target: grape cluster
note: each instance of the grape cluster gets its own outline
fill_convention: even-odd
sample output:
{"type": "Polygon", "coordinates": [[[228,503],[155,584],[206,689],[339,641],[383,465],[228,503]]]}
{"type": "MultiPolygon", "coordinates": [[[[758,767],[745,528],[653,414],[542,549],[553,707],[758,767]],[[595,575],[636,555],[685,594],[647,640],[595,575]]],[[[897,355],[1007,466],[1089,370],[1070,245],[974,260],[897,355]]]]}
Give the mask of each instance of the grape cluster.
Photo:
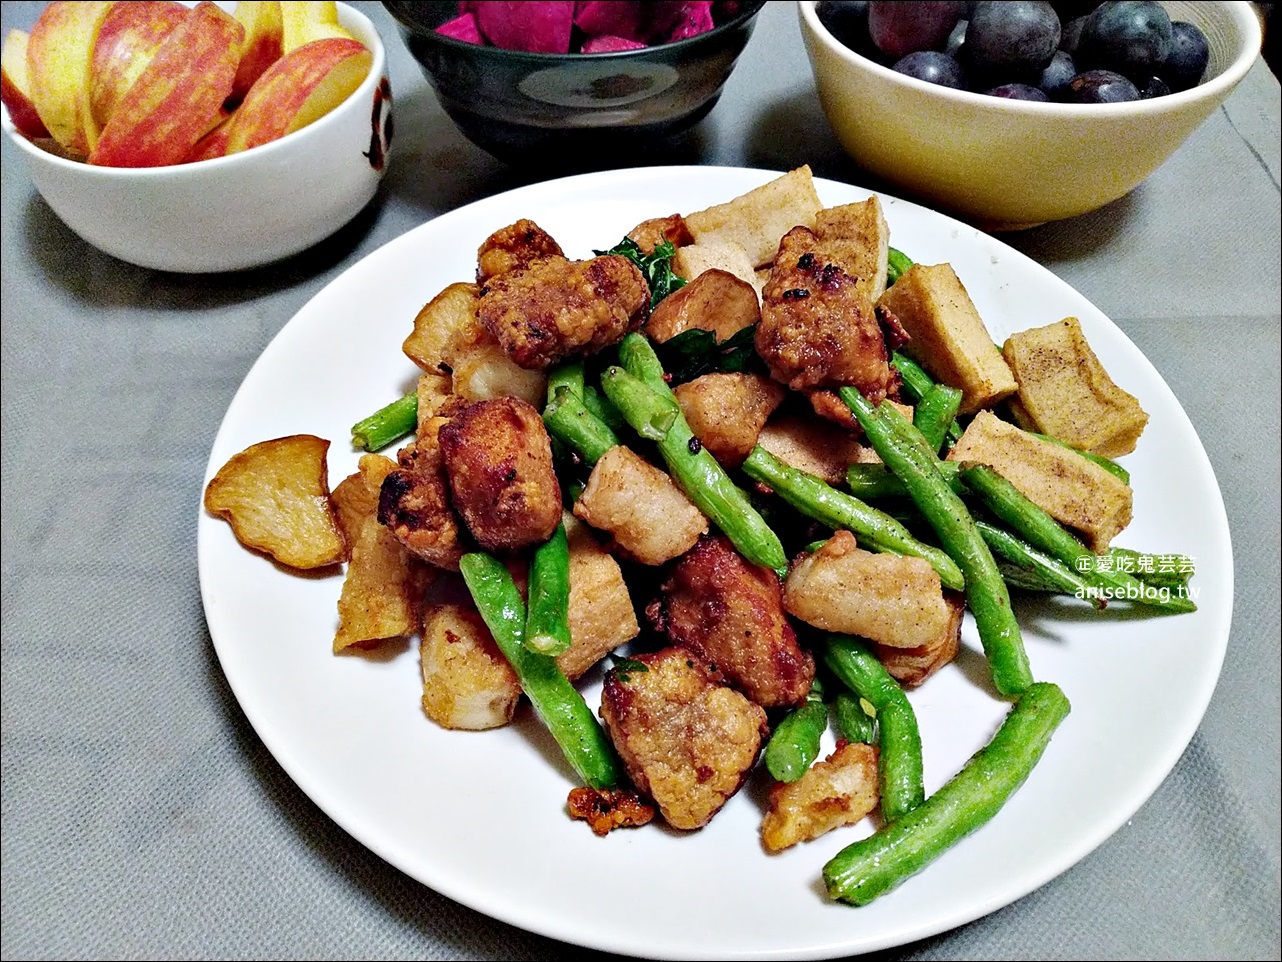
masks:
{"type": "Polygon", "coordinates": [[[1150,0],[1111,0],[1104,2],[1017,0],[966,2],[959,0],[918,0],[897,2],[821,0],[815,12],[832,35],[850,49],[906,75],[939,85],[1013,99],[1088,104],[1147,99],[1188,89],[1200,83],[1209,59],[1209,47],[1204,33],[1192,23],[1172,21],[1161,4],[1150,0]]]}

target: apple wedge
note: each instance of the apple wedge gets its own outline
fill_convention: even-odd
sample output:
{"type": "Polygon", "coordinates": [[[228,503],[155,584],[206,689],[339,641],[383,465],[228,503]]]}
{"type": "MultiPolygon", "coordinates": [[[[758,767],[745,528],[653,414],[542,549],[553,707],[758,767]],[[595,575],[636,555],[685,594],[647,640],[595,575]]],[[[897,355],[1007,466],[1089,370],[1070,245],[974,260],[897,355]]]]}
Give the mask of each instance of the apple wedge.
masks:
{"type": "Polygon", "coordinates": [[[29,36],[25,31],[12,29],[6,35],[0,55],[0,98],[9,111],[10,117],[18,131],[31,138],[48,138],[50,134],[41,120],[32,100],[27,65],[27,51],[29,36]]]}
{"type": "Polygon", "coordinates": [[[105,126],[117,106],[147,66],[162,42],[188,14],[188,8],[172,0],[137,0],[114,4],[101,25],[93,50],[90,77],[90,104],[93,117],[99,128],[105,126]]]}
{"type": "Polygon", "coordinates": [[[240,61],[232,92],[232,99],[238,102],[242,100],[254,83],[283,53],[283,28],[280,3],[276,0],[240,0],[234,10],[234,15],[244,28],[245,32],[240,61]]]}
{"type": "Polygon", "coordinates": [[[226,152],[231,154],[266,143],[307,126],[340,104],[358,88],[368,74],[373,54],[358,41],[344,38],[329,38],[311,42],[288,52],[260,77],[230,120],[226,152]]]}
{"type": "Polygon", "coordinates": [[[240,23],[210,2],[202,2],[165,38],[147,66],[118,105],[88,158],[90,164],[119,167],[151,167],[182,163],[199,140],[221,121],[222,105],[233,87],[244,32],[240,23]]]}
{"type": "Polygon", "coordinates": [[[283,52],[288,53],[297,48],[320,39],[336,38],[355,39],[348,31],[339,24],[336,3],[331,0],[320,2],[298,2],[294,0],[281,0],[280,4],[283,32],[283,52]]]}
{"type": "Polygon", "coordinates": [[[99,29],[112,6],[111,2],[57,0],[46,7],[32,27],[27,48],[27,67],[31,98],[40,119],[53,138],[68,151],[81,155],[87,154],[97,141],[99,128],[92,116],[89,93],[92,56],[99,29]]]}

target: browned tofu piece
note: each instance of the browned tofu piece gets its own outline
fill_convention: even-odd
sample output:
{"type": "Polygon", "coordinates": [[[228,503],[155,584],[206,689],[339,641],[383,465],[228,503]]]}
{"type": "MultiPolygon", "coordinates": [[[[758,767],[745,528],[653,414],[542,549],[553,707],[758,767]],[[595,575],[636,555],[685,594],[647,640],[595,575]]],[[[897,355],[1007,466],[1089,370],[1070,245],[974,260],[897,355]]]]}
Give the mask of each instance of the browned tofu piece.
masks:
{"type": "Polygon", "coordinates": [[[709,271],[717,270],[727,273],[743,281],[753,288],[754,293],[759,292],[760,286],[755,269],[747,252],[738,244],[723,241],[692,244],[678,248],[672,260],[672,268],[674,273],[690,282],[709,271]]]}
{"type": "Polygon", "coordinates": [[[914,648],[935,643],[948,628],[953,612],[944,598],[940,578],[928,562],[920,558],[868,552],[857,547],[855,536],[848,531],[839,530],[818,550],[795,561],[784,586],[784,605],[790,614],[823,630],[857,635],[891,647],[914,648]]]}
{"type": "Polygon", "coordinates": [[[499,398],[470,405],[440,429],[439,441],[453,503],[476,542],[487,550],[513,550],[547,541],[561,520],[561,490],[553,466],[550,441],[538,410],[527,402],[514,398],[499,398]]]}
{"type": "Polygon", "coordinates": [[[521,691],[515,673],[501,653],[479,614],[474,608],[459,604],[442,604],[431,609],[424,619],[420,649],[423,688],[422,707],[430,719],[445,728],[469,730],[492,729],[506,724],[512,719],[521,691]]]}
{"type": "Polygon", "coordinates": [[[838,264],[846,274],[856,278],[864,285],[871,300],[875,302],[886,289],[888,265],[889,227],[878,198],[874,196],[865,201],[820,210],[816,216],[815,231],[832,261],[838,264]]]}
{"type": "Polygon", "coordinates": [[[708,528],[707,519],[667,474],[620,444],[606,452],[594,467],[584,490],[573,508],[575,516],[611,536],[614,546],[626,556],[643,564],[659,565],[687,551],[708,528]]]}
{"type": "Polygon", "coordinates": [[[531,404],[541,404],[546,397],[547,377],[543,371],[526,369],[519,366],[496,341],[488,337],[481,341],[456,351],[452,359],[452,389],[455,394],[469,401],[480,401],[509,396],[519,398],[531,404]]]}
{"type": "Polygon", "coordinates": [[[719,342],[760,321],[759,295],[750,283],[726,271],[714,268],[704,271],[684,286],[668,296],[655,307],[645,327],[646,334],[654,341],[662,343],[689,329],[699,329],[713,332],[719,342]]]}
{"type": "Polygon", "coordinates": [[[557,242],[533,221],[522,219],[493,233],[483,242],[478,251],[477,281],[482,283],[494,276],[527,267],[536,260],[550,258],[564,258],[563,251],[557,242]]]}
{"type": "Polygon", "coordinates": [[[1129,524],[1132,518],[1132,489],[1116,476],[1070,448],[1038,438],[986,411],[977,414],[948,455],[948,461],[986,463],[1009,481],[1027,498],[1062,524],[1079,532],[1092,552],[1103,553],[1113,538],[1129,524]]]}
{"type": "Polygon", "coordinates": [[[765,710],[721,682],[693,652],[672,646],[658,652],[639,655],[633,660],[643,665],[614,666],[606,675],[600,710],[607,731],[634,785],[654,800],[665,820],[674,828],[689,830],[703,827],[741,787],[755,763],[767,728],[765,710]]]}
{"type": "Polygon", "coordinates": [[[769,807],[762,819],[761,834],[763,845],[768,852],[775,853],[798,843],[812,840],[836,828],[858,823],[879,805],[878,750],[869,744],[842,742],[826,759],[816,762],[796,782],[776,783],[771,787],[769,807]]]}
{"type": "Polygon", "coordinates": [[[660,598],[646,610],[659,631],[665,633],[672,643],[691,650],[719,671],[728,682],[763,707],[795,705],[803,701],[814,678],[815,666],[813,656],[799,646],[794,630],[785,615],[780,580],[774,572],[751,564],[738,553],[725,535],[708,535],[678,560],[661,589],[660,598]]]}
{"type": "Polygon", "coordinates": [[[569,575],[570,587],[568,619],[572,646],[556,658],[558,665],[567,677],[574,680],[607,654],[636,636],[640,630],[628,589],[618,562],[597,540],[586,525],[568,514],[563,516],[569,547],[569,575]]]}
{"type": "Polygon", "coordinates": [[[753,268],[771,263],[774,258],[780,237],[797,225],[813,227],[821,206],[809,166],[801,166],[728,202],[686,215],[685,220],[697,244],[730,242],[738,245],[746,251],[753,268]]]}
{"type": "Polygon", "coordinates": [[[961,592],[945,591],[944,598],[951,611],[951,618],[945,630],[933,641],[921,646],[911,648],[895,647],[873,643],[871,649],[886,669],[903,687],[910,688],[918,687],[933,674],[956,658],[960,648],[960,639],[964,610],[964,596],[961,592]]]}
{"type": "Polygon", "coordinates": [[[628,232],[627,237],[635,242],[644,254],[649,255],[662,243],[669,242],[678,248],[695,242],[683,217],[679,214],[673,214],[666,217],[647,219],[628,232]]]}
{"type": "Polygon", "coordinates": [[[867,459],[867,451],[849,430],[830,423],[792,414],[783,414],[769,420],[759,433],[757,444],[784,463],[820,478],[831,485],[844,485],[848,466],[867,459]]]}
{"type": "Polygon", "coordinates": [[[414,320],[414,329],[403,343],[403,352],[426,372],[437,374],[449,374],[451,360],[458,347],[475,340],[480,326],[476,316],[477,285],[465,283],[455,283],[448,286],[422,308],[414,320]]]}
{"type": "Polygon", "coordinates": [[[674,393],[692,431],[704,447],[723,465],[730,468],[737,468],[756,445],[758,434],[768,418],[784,399],[786,392],[783,387],[769,378],[750,373],[710,373],[675,387],[674,393]]]}
{"type": "Polygon", "coordinates": [[[381,485],[386,476],[397,468],[397,463],[381,454],[363,454],[358,463],[358,470],[337,485],[331,495],[337,521],[348,545],[354,545],[367,518],[376,517],[381,485]]]}
{"type": "Polygon", "coordinates": [[[1116,457],[1132,452],[1149,418],[1135,397],[1114,383],[1089,345],[1075,316],[1059,322],[1010,335],[1003,348],[1003,355],[1018,382],[1016,417],[1025,428],[1051,436],[1073,447],[1107,457],[1116,457]]]}
{"type": "Polygon", "coordinates": [[[963,390],[960,412],[966,414],[990,407],[1016,391],[1017,386],[1013,375],[991,337],[965,288],[949,264],[929,265],[915,264],[879,298],[878,304],[894,314],[911,339],[902,349],[938,381],[963,390]]]}

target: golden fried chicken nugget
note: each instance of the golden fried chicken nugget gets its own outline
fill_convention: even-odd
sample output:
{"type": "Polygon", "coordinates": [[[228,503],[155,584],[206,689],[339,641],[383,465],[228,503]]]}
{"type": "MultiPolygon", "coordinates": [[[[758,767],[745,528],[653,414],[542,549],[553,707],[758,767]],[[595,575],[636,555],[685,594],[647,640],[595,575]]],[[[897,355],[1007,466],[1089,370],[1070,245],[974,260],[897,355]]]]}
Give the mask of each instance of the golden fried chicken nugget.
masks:
{"type": "Polygon", "coordinates": [[[516,222],[493,233],[484,241],[478,251],[477,282],[482,283],[495,276],[527,267],[536,260],[548,258],[565,258],[560,245],[545,231],[530,219],[521,219],[516,222]]]}

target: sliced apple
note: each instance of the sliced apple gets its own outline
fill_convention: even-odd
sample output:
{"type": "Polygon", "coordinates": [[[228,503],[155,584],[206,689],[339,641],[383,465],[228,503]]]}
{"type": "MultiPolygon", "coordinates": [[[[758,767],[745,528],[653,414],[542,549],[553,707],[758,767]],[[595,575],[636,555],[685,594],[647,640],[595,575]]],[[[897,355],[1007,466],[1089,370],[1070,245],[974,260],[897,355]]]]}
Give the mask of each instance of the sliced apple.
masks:
{"type": "Polygon", "coordinates": [[[233,14],[245,29],[240,62],[233,87],[232,100],[241,101],[254,83],[283,53],[283,27],[280,3],[275,0],[239,0],[233,14]]]}
{"type": "Polygon", "coordinates": [[[121,167],[149,167],[180,163],[190,155],[197,142],[220,122],[222,105],[230,93],[236,73],[244,31],[240,23],[207,0],[196,6],[159,46],[151,60],[115,110],[88,159],[91,164],[121,167]]]}
{"type": "Polygon", "coordinates": [[[311,42],[288,52],[259,78],[231,119],[227,145],[227,154],[238,152],[273,140],[307,126],[340,104],[357,89],[368,74],[373,56],[359,41],[343,38],[329,38],[311,42]]]}
{"type": "Polygon", "coordinates": [[[10,117],[18,131],[31,138],[49,138],[49,133],[39,116],[31,97],[30,85],[27,64],[27,51],[29,36],[25,31],[12,29],[6,35],[0,55],[0,98],[9,111],[10,117]]]}
{"type": "Polygon", "coordinates": [[[183,162],[191,163],[225,156],[230,125],[231,113],[223,111],[218,124],[198,141],[183,162]]]}
{"type": "Polygon", "coordinates": [[[96,142],[100,130],[92,115],[89,92],[92,56],[98,32],[113,2],[57,0],[45,8],[33,26],[27,47],[27,63],[31,99],[42,122],[53,138],[66,149],[76,154],[87,154],[96,142]]]}
{"type": "Polygon", "coordinates": [[[296,2],[292,0],[281,0],[280,4],[283,29],[283,52],[287,53],[316,40],[333,38],[356,39],[339,24],[336,3],[331,0],[324,2],[296,2]]]}
{"type": "Polygon", "coordinates": [[[161,43],[189,13],[188,8],[172,0],[136,0],[114,4],[102,23],[93,50],[90,77],[90,105],[94,120],[99,127],[105,126],[116,107],[148,65],[161,43]]]}

